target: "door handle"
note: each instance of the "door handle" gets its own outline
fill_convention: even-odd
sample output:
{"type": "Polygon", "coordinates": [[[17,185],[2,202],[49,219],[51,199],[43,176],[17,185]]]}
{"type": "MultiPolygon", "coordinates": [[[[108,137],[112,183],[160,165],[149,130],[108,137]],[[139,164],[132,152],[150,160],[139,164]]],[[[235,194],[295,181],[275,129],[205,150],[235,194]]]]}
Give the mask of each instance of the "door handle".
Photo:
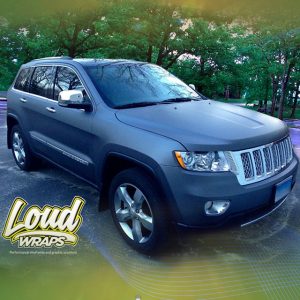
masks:
{"type": "Polygon", "coordinates": [[[19,100],[23,103],[26,103],[28,101],[24,98],[20,98],[19,100]]]}
{"type": "Polygon", "coordinates": [[[46,110],[52,113],[55,113],[56,111],[54,108],[50,107],[46,107],[46,110]]]}

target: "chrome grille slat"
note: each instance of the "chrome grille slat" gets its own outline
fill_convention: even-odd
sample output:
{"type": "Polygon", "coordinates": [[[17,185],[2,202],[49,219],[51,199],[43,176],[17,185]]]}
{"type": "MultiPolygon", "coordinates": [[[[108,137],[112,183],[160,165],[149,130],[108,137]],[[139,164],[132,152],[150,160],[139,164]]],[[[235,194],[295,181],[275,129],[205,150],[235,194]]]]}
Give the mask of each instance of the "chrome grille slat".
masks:
{"type": "Polygon", "coordinates": [[[292,147],[290,143],[289,139],[290,138],[286,139],[286,141],[288,152],[288,162],[292,156],[292,149],[291,151],[292,147]]]}
{"type": "Polygon", "coordinates": [[[262,157],[261,150],[259,149],[260,150],[255,150],[252,152],[255,165],[256,176],[262,176],[264,173],[264,167],[262,157]]]}
{"type": "Polygon", "coordinates": [[[266,147],[264,148],[263,149],[264,157],[266,173],[269,174],[273,172],[273,165],[271,153],[270,147],[266,147]]]}
{"type": "Polygon", "coordinates": [[[293,156],[293,149],[292,151],[293,148],[292,143],[290,137],[288,137],[287,141],[289,145],[289,160],[291,160],[293,156]]]}
{"type": "Polygon", "coordinates": [[[289,147],[288,139],[286,139],[284,140],[286,151],[286,159],[288,163],[288,161],[290,156],[289,147]]]}
{"type": "Polygon", "coordinates": [[[244,185],[260,181],[273,175],[281,170],[287,166],[291,161],[293,157],[293,151],[291,141],[289,136],[283,140],[259,147],[254,148],[241,151],[232,151],[231,155],[234,161],[237,171],[235,172],[238,178],[240,184],[244,185]]]}
{"type": "Polygon", "coordinates": [[[283,147],[283,142],[281,142],[278,144],[279,148],[279,153],[281,160],[281,168],[284,168],[286,164],[285,156],[284,145],[283,147]]]}
{"type": "Polygon", "coordinates": [[[285,166],[287,164],[288,160],[288,155],[287,151],[286,140],[285,140],[282,142],[284,154],[284,160],[285,166]]]}
{"type": "Polygon", "coordinates": [[[249,152],[245,152],[247,153],[241,153],[241,157],[244,171],[245,177],[247,179],[253,178],[254,177],[254,173],[253,170],[251,157],[249,152]]]}
{"type": "Polygon", "coordinates": [[[274,166],[274,171],[275,171],[279,170],[280,164],[280,159],[279,155],[278,146],[279,145],[275,144],[272,147],[272,151],[274,166]]]}

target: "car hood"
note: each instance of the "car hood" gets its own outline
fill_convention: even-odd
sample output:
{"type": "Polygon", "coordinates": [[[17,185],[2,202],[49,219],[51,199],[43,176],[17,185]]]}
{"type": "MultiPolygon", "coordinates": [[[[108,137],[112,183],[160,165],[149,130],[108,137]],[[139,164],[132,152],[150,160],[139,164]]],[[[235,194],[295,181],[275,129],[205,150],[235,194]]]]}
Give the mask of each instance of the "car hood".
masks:
{"type": "Polygon", "coordinates": [[[132,126],[173,139],[181,143],[189,151],[239,150],[255,147],[270,143],[280,139],[288,134],[288,128],[283,122],[275,118],[241,107],[210,100],[205,100],[201,101],[196,101],[172,104],[164,104],[137,108],[125,109],[117,111],[116,116],[120,121],[128,125],[132,126]]]}

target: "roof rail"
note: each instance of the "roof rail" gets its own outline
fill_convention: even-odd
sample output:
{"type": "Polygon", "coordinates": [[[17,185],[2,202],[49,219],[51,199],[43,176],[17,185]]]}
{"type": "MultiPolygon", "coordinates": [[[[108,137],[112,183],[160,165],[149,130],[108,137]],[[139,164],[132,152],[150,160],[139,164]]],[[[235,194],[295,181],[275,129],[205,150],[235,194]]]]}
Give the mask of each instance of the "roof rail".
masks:
{"type": "Polygon", "coordinates": [[[70,60],[74,59],[68,56],[59,56],[57,57],[47,57],[35,59],[33,60],[43,60],[58,59],[63,59],[70,60]]]}

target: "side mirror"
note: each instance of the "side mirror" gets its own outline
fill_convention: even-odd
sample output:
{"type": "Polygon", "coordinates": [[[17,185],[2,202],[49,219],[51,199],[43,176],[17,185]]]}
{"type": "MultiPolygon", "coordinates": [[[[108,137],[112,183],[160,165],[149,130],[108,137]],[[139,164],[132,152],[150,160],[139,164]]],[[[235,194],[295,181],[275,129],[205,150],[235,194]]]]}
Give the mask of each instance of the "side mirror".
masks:
{"type": "Polygon", "coordinates": [[[189,84],[189,87],[196,91],[196,88],[194,84],[189,84]]]}
{"type": "Polygon", "coordinates": [[[81,109],[83,109],[87,111],[91,111],[92,110],[92,106],[91,104],[84,101],[84,97],[82,91],[78,90],[65,90],[67,91],[62,91],[59,93],[58,102],[59,106],[70,108],[81,109]]]}

